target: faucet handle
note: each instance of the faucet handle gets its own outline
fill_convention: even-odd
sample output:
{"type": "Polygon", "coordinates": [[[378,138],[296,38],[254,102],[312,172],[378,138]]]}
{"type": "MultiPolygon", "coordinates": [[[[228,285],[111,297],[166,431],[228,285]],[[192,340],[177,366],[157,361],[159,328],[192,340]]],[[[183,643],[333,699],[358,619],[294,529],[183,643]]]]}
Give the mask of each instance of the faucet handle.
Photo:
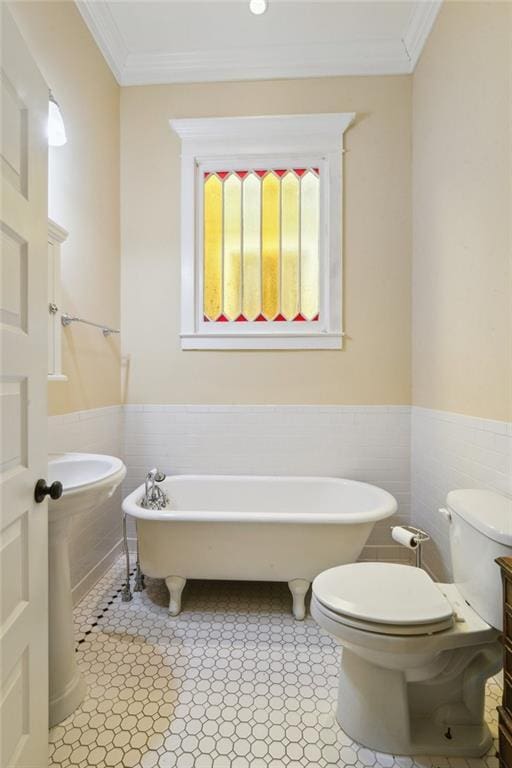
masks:
{"type": "Polygon", "coordinates": [[[152,479],[156,482],[162,482],[166,477],[165,473],[161,472],[157,467],[153,467],[148,473],[148,478],[152,479]]]}

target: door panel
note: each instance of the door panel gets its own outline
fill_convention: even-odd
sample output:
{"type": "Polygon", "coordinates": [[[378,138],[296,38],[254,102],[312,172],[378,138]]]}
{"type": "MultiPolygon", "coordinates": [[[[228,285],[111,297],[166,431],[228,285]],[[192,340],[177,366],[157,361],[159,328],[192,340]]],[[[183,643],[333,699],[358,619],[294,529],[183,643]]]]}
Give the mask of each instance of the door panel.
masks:
{"type": "Polygon", "coordinates": [[[2,294],[0,298],[0,322],[13,326],[27,332],[27,309],[26,305],[27,293],[27,244],[24,240],[20,241],[12,231],[5,227],[0,231],[1,243],[1,273],[0,278],[2,289],[2,294]]]}
{"type": "Polygon", "coordinates": [[[0,764],[3,768],[44,768],[47,764],[48,704],[48,668],[47,503],[35,504],[33,494],[36,480],[47,475],[46,425],[47,421],[46,391],[47,191],[47,134],[48,90],[4,2],[2,6],[2,53],[0,72],[2,127],[0,147],[0,169],[2,188],[0,219],[0,326],[1,340],[0,405],[1,427],[0,483],[1,499],[0,522],[0,715],[1,741],[0,764]]]}
{"type": "Polygon", "coordinates": [[[27,139],[28,111],[26,106],[18,95],[8,76],[4,69],[2,73],[1,90],[2,116],[2,150],[1,154],[2,164],[2,176],[10,181],[13,186],[26,197],[27,193],[27,166],[28,152],[27,139]]]}

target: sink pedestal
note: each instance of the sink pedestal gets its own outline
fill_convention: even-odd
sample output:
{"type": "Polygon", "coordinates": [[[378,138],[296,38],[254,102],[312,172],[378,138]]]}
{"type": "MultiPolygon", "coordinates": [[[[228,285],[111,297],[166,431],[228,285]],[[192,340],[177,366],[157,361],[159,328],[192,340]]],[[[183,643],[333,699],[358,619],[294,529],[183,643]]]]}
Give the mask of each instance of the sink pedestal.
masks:
{"type": "Polygon", "coordinates": [[[49,725],[54,726],[70,715],[81,704],[87,689],[76,660],[73,618],[73,612],[68,543],[71,520],[75,515],[87,513],[109,499],[125,477],[126,468],[119,458],[92,454],[68,453],[51,456],[48,465],[48,482],[60,481],[64,489],[61,499],[49,499],[49,687],[50,691],[49,712],[49,725]]]}
{"type": "Polygon", "coordinates": [[[51,727],[62,721],[78,707],[85,695],[87,688],[76,662],[71,584],[68,548],[69,518],[63,517],[55,520],[50,519],[49,528],[49,674],[50,685],[49,723],[51,727]]]}

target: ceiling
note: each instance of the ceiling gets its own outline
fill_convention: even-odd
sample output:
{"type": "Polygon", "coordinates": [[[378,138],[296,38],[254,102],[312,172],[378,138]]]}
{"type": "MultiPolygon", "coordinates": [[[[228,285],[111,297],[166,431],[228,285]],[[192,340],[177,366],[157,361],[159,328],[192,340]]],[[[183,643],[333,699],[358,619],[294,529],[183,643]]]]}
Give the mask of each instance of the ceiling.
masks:
{"type": "Polygon", "coordinates": [[[119,83],[125,85],[303,77],[308,76],[406,74],[412,72],[437,15],[442,0],[358,0],[351,2],[332,0],[270,0],[266,14],[257,17],[250,13],[247,0],[164,0],[77,0],[78,8],[119,83]]]}

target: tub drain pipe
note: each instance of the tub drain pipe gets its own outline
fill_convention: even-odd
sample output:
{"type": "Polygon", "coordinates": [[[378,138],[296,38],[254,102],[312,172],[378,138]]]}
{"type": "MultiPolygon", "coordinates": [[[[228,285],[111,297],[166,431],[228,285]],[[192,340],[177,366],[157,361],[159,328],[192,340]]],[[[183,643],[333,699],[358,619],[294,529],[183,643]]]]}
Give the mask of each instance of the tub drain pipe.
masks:
{"type": "Polygon", "coordinates": [[[126,581],[122,593],[122,602],[130,602],[133,598],[130,583],[130,561],[127,534],[127,526],[126,521],[127,515],[123,513],[123,545],[125,557],[126,569],[126,581]]]}
{"type": "Polygon", "coordinates": [[[138,534],[137,537],[136,560],[135,582],[134,585],[134,592],[142,592],[145,588],[145,582],[144,575],[142,571],[140,566],[139,547],[138,534]]]}

